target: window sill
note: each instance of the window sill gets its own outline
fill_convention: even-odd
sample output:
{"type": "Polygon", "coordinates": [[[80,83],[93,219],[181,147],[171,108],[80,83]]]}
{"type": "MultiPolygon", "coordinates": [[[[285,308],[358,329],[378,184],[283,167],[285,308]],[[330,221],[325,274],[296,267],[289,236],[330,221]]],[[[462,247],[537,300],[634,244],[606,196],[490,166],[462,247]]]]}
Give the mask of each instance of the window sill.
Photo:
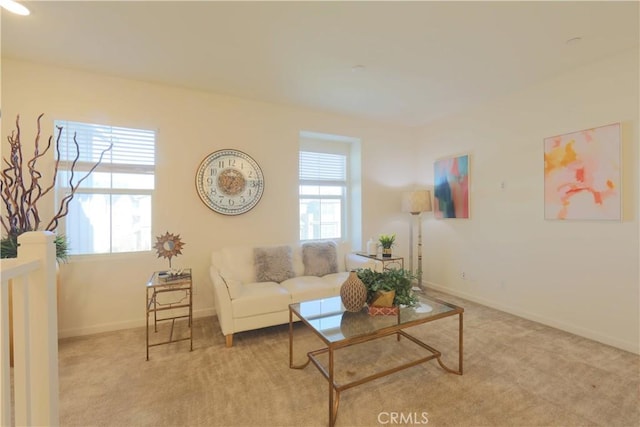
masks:
{"type": "Polygon", "coordinates": [[[107,253],[103,254],[70,255],[66,263],[72,264],[76,263],[109,261],[130,260],[147,259],[155,253],[149,249],[148,251],[132,252],[107,253]]]}

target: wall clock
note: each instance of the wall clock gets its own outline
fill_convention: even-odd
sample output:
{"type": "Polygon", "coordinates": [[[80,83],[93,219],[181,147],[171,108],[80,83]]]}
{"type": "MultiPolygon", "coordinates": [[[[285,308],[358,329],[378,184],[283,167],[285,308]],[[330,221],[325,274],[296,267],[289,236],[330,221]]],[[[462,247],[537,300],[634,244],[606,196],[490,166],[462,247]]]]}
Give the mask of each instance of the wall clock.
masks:
{"type": "Polygon", "coordinates": [[[227,215],[238,215],[247,212],[257,204],[262,196],[264,188],[264,179],[262,171],[256,161],[245,153],[232,149],[224,149],[212,153],[205,157],[198,169],[196,175],[196,188],[199,196],[205,205],[216,212],[227,215]]]}

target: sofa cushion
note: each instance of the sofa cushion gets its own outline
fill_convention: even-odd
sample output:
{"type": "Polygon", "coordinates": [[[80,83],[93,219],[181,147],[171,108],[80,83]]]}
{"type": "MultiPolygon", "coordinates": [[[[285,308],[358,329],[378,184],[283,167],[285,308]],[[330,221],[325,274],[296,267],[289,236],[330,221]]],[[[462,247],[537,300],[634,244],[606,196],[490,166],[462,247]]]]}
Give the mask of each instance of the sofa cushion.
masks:
{"type": "Polygon", "coordinates": [[[289,279],[279,284],[291,294],[292,302],[293,303],[309,300],[329,297],[337,295],[340,291],[336,292],[335,284],[331,281],[327,281],[322,278],[315,276],[302,276],[289,279]]]}
{"type": "Polygon", "coordinates": [[[290,246],[276,246],[272,247],[259,247],[254,249],[254,265],[256,273],[256,282],[281,282],[295,276],[292,263],[292,251],[290,246]]]}
{"type": "Polygon", "coordinates": [[[302,245],[302,255],[304,267],[304,276],[316,276],[321,277],[329,274],[338,272],[337,251],[337,246],[335,242],[330,241],[328,242],[307,242],[302,245]]]}
{"type": "Polygon", "coordinates": [[[254,316],[283,311],[288,309],[288,305],[292,302],[291,297],[288,291],[277,283],[271,282],[263,282],[259,283],[249,283],[242,287],[240,297],[231,301],[234,318],[241,318],[254,316]]]}
{"type": "Polygon", "coordinates": [[[339,272],[324,276],[322,279],[325,283],[331,284],[335,289],[337,294],[339,294],[342,285],[347,279],[349,275],[349,272],[339,272]]]}

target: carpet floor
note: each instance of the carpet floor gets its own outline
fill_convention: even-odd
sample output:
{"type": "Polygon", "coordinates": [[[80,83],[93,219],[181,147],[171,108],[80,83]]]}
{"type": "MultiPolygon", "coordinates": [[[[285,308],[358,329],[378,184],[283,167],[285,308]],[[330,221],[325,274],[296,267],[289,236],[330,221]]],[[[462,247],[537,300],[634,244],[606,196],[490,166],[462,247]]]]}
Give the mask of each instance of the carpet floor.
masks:
{"type": "MultiPolygon", "coordinates": [[[[424,425],[439,426],[581,426],[640,427],[640,356],[454,297],[434,292],[439,297],[464,307],[464,376],[449,374],[434,360],[342,392],[336,426],[424,425]]],[[[312,364],[301,370],[289,369],[288,325],[284,325],[236,334],[233,348],[226,348],[216,316],[194,320],[194,350],[190,352],[188,342],[150,348],[150,361],[145,361],[145,328],[139,328],[61,340],[59,345],[60,405],[60,425],[68,426],[328,426],[328,383],[312,364]]],[[[407,340],[391,337],[337,351],[336,356],[337,381],[350,381],[424,351],[407,340]]],[[[444,363],[453,368],[457,366],[457,316],[411,328],[410,333],[442,351],[444,363]]],[[[304,362],[306,351],[321,348],[321,343],[304,325],[295,324],[295,362],[304,362]]],[[[187,332],[184,323],[177,334],[187,332]]],[[[167,332],[161,328],[154,339],[167,332]]]]}

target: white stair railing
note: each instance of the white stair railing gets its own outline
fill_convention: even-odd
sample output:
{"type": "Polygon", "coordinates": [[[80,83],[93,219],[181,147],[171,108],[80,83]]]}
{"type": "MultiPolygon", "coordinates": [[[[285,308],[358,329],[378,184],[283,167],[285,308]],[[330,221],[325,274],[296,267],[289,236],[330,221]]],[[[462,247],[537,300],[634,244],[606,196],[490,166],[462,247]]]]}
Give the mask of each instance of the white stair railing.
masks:
{"type": "Polygon", "coordinates": [[[9,348],[9,310],[8,291],[11,281],[12,291],[13,349],[14,353],[13,392],[13,418],[16,426],[54,426],[59,424],[58,401],[58,352],[57,305],[55,275],[56,267],[54,235],[49,231],[23,233],[18,239],[19,245],[17,259],[5,259],[0,262],[0,345],[0,425],[9,426],[12,422],[11,374],[9,348]]]}

